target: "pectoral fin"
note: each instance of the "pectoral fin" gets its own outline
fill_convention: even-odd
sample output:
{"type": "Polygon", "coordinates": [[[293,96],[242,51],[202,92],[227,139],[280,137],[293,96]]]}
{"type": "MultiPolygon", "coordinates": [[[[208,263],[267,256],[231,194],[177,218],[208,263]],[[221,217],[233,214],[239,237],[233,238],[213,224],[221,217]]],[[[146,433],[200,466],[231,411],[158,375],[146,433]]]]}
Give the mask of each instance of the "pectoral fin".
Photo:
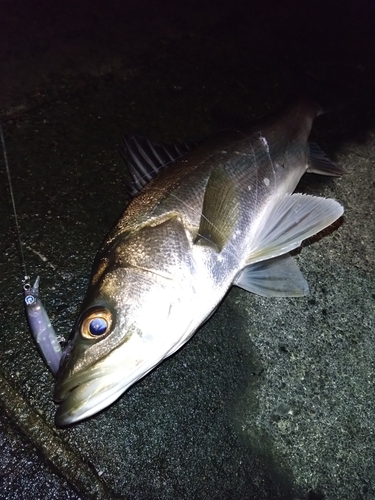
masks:
{"type": "Polygon", "coordinates": [[[256,263],[248,266],[242,270],[235,280],[233,284],[253,293],[266,297],[295,297],[307,295],[309,291],[308,284],[302,275],[294,259],[288,254],[268,260],[256,263]]]}
{"type": "Polygon", "coordinates": [[[247,263],[249,264],[273,258],[287,253],[300,246],[301,242],[322,230],[331,224],[343,214],[343,207],[335,200],[300,194],[294,194],[276,198],[270,206],[261,223],[253,239],[254,243],[248,254],[247,263]]]}
{"type": "Polygon", "coordinates": [[[219,252],[222,250],[233,234],[233,229],[238,220],[239,208],[239,204],[234,180],[228,174],[224,169],[217,169],[212,172],[207,184],[204,198],[203,207],[196,243],[214,247],[219,252]]]}

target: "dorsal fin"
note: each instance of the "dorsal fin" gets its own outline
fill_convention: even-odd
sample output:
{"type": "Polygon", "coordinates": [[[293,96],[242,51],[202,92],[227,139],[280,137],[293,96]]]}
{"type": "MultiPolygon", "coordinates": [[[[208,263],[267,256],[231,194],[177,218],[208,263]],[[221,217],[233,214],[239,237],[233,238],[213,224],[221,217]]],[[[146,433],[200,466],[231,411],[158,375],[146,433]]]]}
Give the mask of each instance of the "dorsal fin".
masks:
{"type": "Polygon", "coordinates": [[[130,175],[133,181],[127,184],[128,192],[131,197],[135,197],[142,190],[145,185],[159,174],[164,169],[169,165],[174,163],[196,146],[196,144],[180,143],[176,143],[154,142],[145,137],[137,136],[131,134],[123,135],[123,146],[119,150],[125,162],[130,175]]]}

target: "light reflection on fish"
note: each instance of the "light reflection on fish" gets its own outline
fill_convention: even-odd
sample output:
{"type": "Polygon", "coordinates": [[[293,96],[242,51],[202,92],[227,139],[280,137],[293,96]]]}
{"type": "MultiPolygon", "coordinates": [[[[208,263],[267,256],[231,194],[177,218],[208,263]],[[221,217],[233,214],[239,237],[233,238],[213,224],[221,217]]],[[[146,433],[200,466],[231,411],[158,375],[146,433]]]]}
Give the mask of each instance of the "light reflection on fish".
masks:
{"type": "MultiPolygon", "coordinates": [[[[340,177],[344,170],[329,161],[316,145],[309,146],[308,139],[313,121],[321,110],[314,101],[300,100],[280,113],[273,115],[246,129],[228,131],[189,152],[145,186],[135,187],[134,195],[141,189],[107,237],[96,257],[88,290],[71,339],[64,353],[57,376],[54,397],[59,406],[56,415],[56,425],[63,426],[85,419],[111,404],[128,388],[183,345],[213,312],[233,284],[263,296],[301,296],[308,293],[308,285],[289,253],[303,241],[331,224],[343,214],[343,207],[334,200],[299,194],[292,194],[303,174],[307,171],[340,177]]],[[[133,147],[135,153],[130,160],[135,181],[144,178],[144,168],[152,170],[159,157],[149,142],[149,154],[145,154],[146,147],[138,144],[133,147]]]]}

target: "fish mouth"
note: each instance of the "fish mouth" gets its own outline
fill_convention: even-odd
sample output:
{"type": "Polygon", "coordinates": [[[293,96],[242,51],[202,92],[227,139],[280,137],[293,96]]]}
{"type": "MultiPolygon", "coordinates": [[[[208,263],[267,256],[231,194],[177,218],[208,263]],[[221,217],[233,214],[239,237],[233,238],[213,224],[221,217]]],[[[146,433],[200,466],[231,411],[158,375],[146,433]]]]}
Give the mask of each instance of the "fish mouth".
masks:
{"type": "Polygon", "coordinates": [[[62,427],[78,422],[95,414],[107,407],[112,403],[132,384],[132,380],[125,384],[117,374],[115,370],[110,370],[112,371],[104,375],[102,370],[95,374],[98,370],[94,369],[91,373],[83,374],[78,374],[61,382],[57,381],[55,389],[54,398],[55,402],[59,404],[55,416],[55,422],[57,426],[62,427]]]}
{"type": "Polygon", "coordinates": [[[59,404],[55,416],[55,422],[58,427],[64,427],[81,421],[101,411],[117,400],[127,389],[150,371],[164,359],[166,353],[160,352],[157,356],[141,359],[130,359],[123,361],[116,360],[116,363],[111,363],[111,356],[84,370],[70,376],[64,376],[63,372],[57,377],[54,395],[54,401],[59,404]]]}
{"type": "MultiPolygon", "coordinates": [[[[107,407],[117,400],[127,389],[148,373],[178,348],[186,337],[186,330],[177,343],[175,340],[172,344],[168,338],[156,346],[154,342],[148,343],[139,336],[134,336],[114,349],[105,356],[95,361],[91,364],[82,365],[79,371],[74,372],[74,366],[78,355],[73,356],[70,351],[66,351],[56,378],[54,400],[58,405],[55,416],[55,422],[58,427],[64,427],[78,422],[94,415],[107,407]]],[[[191,332],[188,327],[187,332],[191,332]]]]}

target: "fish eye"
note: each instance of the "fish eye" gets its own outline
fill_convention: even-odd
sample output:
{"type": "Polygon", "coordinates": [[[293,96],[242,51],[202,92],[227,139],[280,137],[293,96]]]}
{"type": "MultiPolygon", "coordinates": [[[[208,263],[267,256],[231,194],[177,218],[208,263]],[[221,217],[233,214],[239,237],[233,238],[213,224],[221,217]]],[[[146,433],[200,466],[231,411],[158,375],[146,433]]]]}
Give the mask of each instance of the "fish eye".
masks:
{"type": "Polygon", "coordinates": [[[99,338],[105,336],[111,329],[112,324],[113,320],[111,311],[104,307],[100,307],[89,310],[84,317],[81,322],[80,331],[82,336],[87,339],[99,338]]]}

